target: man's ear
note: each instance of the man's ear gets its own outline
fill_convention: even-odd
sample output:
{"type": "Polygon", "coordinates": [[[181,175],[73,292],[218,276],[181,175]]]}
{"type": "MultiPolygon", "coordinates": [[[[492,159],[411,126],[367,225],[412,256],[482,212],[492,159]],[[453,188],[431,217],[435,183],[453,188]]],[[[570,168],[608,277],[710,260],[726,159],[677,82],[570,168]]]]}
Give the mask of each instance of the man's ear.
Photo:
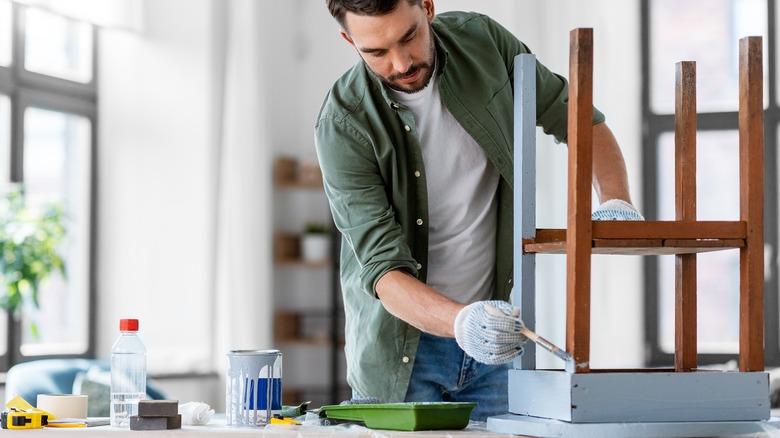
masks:
{"type": "Polygon", "coordinates": [[[432,23],[434,19],[435,15],[435,9],[434,5],[433,0],[424,0],[421,6],[426,11],[426,15],[429,23],[432,23]]]}
{"type": "Polygon", "coordinates": [[[343,28],[341,30],[340,28],[340,33],[343,39],[345,39],[348,43],[354,47],[355,47],[355,43],[354,42],[343,28]]]}

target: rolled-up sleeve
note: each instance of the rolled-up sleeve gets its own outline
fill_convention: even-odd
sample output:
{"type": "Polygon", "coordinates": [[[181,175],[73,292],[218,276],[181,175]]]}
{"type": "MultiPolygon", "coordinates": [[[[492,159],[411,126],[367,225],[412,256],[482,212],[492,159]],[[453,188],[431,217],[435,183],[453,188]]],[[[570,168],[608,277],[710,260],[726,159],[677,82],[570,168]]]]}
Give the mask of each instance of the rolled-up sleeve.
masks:
{"type": "Polygon", "coordinates": [[[315,144],[323,175],[325,191],[329,201],[335,225],[341,233],[359,268],[359,281],[363,291],[374,296],[376,283],[386,273],[395,269],[404,269],[416,275],[416,264],[387,192],[388,180],[392,175],[385,174],[380,167],[376,149],[366,135],[348,122],[348,118],[336,118],[322,117],[315,126],[315,144]]]}

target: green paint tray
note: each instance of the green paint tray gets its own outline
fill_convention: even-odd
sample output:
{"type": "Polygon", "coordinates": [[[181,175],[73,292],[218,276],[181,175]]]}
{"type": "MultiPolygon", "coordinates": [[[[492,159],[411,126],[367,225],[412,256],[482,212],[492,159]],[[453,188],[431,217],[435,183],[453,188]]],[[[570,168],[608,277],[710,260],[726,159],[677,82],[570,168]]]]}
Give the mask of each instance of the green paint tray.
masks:
{"type": "Polygon", "coordinates": [[[408,402],[406,403],[363,404],[347,405],[335,405],[323,406],[319,411],[320,415],[332,419],[364,422],[367,428],[409,431],[421,430],[464,429],[468,424],[471,411],[478,404],[474,402],[408,402]]]}

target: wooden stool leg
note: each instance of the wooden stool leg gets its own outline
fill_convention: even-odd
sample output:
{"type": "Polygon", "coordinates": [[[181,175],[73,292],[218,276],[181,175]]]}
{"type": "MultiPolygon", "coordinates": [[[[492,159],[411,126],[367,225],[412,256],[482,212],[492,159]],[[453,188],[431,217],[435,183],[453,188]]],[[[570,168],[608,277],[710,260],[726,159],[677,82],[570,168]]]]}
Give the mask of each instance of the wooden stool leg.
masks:
{"type": "MultiPolygon", "coordinates": [[[[676,64],[675,150],[675,204],[677,221],[696,222],[696,134],[697,130],[696,113],[696,62],[686,61],[676,64]]],[[[697,254],[680,254],[675,256],[675,372],[690,371],[697,367],[697,254]]]]}
{"type": "Polygon", "coordinates": [[[740,352],[740,372],[762,371],[764,367],[764,321],[763,302],[764,296],[763,209],[763,189],[764,183],[763,160],[763,87],[762,42],[760,37],[745,37],[740,40],[739,71],[739,142],[740,164],[740,219],[747,224],[746,246],[740,250],[740,334],[739,338],[740,352]]]}
{"type": "Polygon", "coordinates": [[[592,238],[591,203],[592,161],[592,66],[593,62],[592,41],[592,29],[574,29],[570,34],[570,56],[568,122],[568,209],[566,253],[567,257],[567,325],[566,348],[575,360],[575,372],[589,372],[590,366],[590,285],[592,238]]]}

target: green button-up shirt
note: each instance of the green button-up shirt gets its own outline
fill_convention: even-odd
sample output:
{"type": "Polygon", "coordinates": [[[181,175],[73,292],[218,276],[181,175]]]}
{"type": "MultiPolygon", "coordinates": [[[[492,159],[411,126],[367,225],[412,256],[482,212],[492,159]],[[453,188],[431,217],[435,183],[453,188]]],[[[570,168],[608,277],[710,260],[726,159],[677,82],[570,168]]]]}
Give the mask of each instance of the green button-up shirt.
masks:
{"type": "MultiPolygon", "coordinates": [[[[375,285],[384,274],[392,270],[404,269],[425,283],[427,274],[428,232],[428,205],[425,167],[412,111],[393,100],[377,76],[359,62],[336,82],[325,99],[315,126],[316,147],[335,224],[342,234],[341,279],[346,321],[347,382],[359,395],[376,397],[385,402],[403,402],[408,386],[419,339],[419,331],[386,311],[376,296],[375,285]]],[[[432,24],[438,60],[438,83],[443,103],[461,125],[476,141],[499,172],[496,271],[493,298],[508,300],[512,287],[513,243],[513,73],[515,56],[530,50],[508,31],[485,15],[453,12],[438,15],[432,24]]],[[[567,130],[567,81],[537,62],[537,124],[560,142],[565,141],[567,130]]],[[[594,110],[594,122],[603,120],[602,114],[594,110]]]]}

